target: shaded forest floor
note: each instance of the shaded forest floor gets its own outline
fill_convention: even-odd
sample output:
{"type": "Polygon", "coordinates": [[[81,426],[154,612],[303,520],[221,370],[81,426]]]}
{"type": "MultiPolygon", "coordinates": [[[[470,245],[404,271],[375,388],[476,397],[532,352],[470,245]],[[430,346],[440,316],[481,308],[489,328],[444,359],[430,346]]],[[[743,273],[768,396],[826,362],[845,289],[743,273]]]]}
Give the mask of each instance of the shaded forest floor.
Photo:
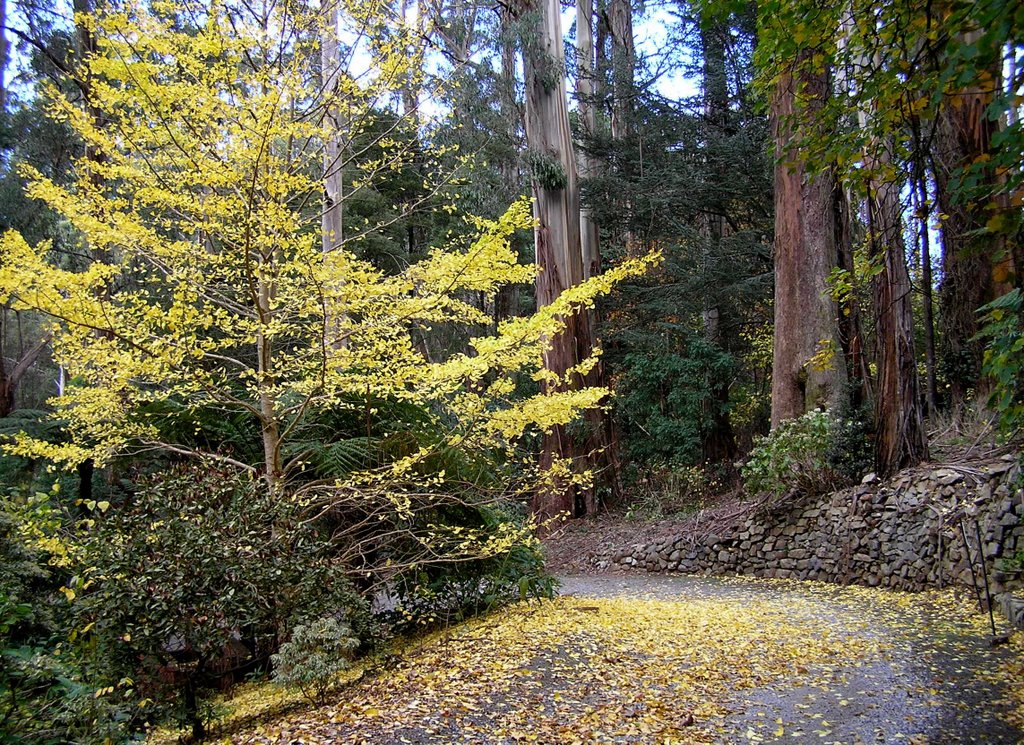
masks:
{"type": "MultiPolygon", "coordinates": [[[[1024,645],[1018,637],[1009,646],[988,647],[987,620],[950,593],[906,594],[787,581],[627,575],[565,577],[562,597],[552,601],[526,603],[452,629],[405,653],[391,669],[348,686],[323,707],[295,706],[281,713],[238,722],[222,743],[481,743],[843,743],[1015,743],[1021,741],[1024,645]]],[[[265,687],[241,696],[238,707],[250,703],[265,687]]]]}
{"type": "Polygon", "coordinates": [[[721,498],[716,504],[689,514],[654,518],[642,515],[632,516],[625,510],[619,509],[578,520],[567,520],[544,538],[545,565],[550,572],[559,575],[601,574],[611,570],[608,563],[617,550],[625,549],[637,544],[650,544],[662,538],[674,538],[682,535],[693,536],[713,531],[715,527],[731,523],[733,517],[756,508],[756,502],[741,500],[734,496],[721,498]]]}

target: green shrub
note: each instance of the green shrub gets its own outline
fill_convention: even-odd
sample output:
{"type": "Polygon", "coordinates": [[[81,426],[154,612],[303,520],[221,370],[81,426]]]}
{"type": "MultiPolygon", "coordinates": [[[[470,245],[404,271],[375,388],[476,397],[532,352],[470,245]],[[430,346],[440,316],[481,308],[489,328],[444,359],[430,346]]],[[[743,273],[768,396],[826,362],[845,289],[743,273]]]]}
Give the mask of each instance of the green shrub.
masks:
{"type": "Polygon", "coordinates": [[[856,398],[857,389],[850,385],[843,399],[844,403],[835,414],[829,429],[826,456],[827,464],[846,480],[853,482],[858,480],[874,466],[874,441],[873,414],[871,405],[866,401],[857,406],[852,403],[856,398]]]}
{"type": "Polygon", "coordinates": [[[115,505],[97,517],[82,547],[91,564],[83,573],[80,598],[75,603],[79,628],[87,629],[112,680],[125,676],[136,680],[140,694],[166,704],[165,711],[183,716],[198,737],[204,733],[201,704],[204,691],[220,680],[266,663],[280,640],[301,624],[348,607],[351,619],[363,618],[367,611],[329,555],[330,540],[300,519],[299,507],[291,500],[269,494],[262,481],[244,473],[206,464],[178,466],[145,479],[128,504],[115,505]]]}
{"type": "Polygon", "coordinates": [[[826,411],[816,410],[797,418],[780,423],[768,436],[755,440],[755,446],[740,471],[747,491],[751,493],[768,493],[779,495],[794,490],[812,494],[821,493],[838,487],[848,480],[829,458],[831,443],[838,441],[850,426],[849,421],[838,418],[826,411]]]}
{"type": "Polygon", "coordinates": [[[283,685],[295,686],[313,703],[322,703],[337,680],[338,674],[349,667],[349,661],[360,643],[350,627],[328,616],[308,624],[301,624],[294,629],[291,640],[281,646],[280,651],[272,656],[274,680],[283,685]]]}
{"type": "Polygon", "coordinates": [[[730,381],[736,377],[736,362],[732,355],[697,337],[688,341],[684,354],[665,349],[629,353],[623,360],[623,373],[616,385],[616,414],[625,432],[635,434],[624,439],[629,459],[649,464],[693,465],[699,462],[702,455],[702,444],[714,429],[716,419],[726,412],[725,405],[710,393],[708,381],[730,381]]]}
{"type": "MultiPolygon", "coordinates": [[[[62,437],[59,425],[52,420],[47,411],[31,409],[13,410],[7,417],[0,418],[0,442],[10,443],[17,434],[26,433],[35,438],[49,442],[59,442],[62,437]]],[[[20,484],[25,487],[39,485],[33,482],[39,481],[40,472],[44,470],[41,463],[5,453],[0,453],[0,483],[8,485],[20,484]]],[[[51,473],[45,475],[52,480],[51,473]]]]}
{"type": "Polygon", "coordinates": [[[34,711],[50,698],[47,684],[37,676],[37,657],[43,652],[42,645],[52,631],[38,586],[47,576],[41,557],[23,544],[15,522],[6,511],[0,511],[0,720],[4,728],[4,743],[9,738],[15,742],[32,737],[45,737],[41,731],[46,725],[41,722],[33,722],[34,711]]]}

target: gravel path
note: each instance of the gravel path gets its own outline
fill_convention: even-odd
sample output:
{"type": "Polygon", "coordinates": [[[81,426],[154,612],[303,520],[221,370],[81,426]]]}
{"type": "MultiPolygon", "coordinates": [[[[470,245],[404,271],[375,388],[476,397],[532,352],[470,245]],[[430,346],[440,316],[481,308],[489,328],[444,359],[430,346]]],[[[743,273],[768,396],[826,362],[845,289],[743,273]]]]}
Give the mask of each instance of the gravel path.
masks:
{"type": "Polygon", "coordinates": [[[814,686],[760,688],[735,701],[721,743],[773,742],[778,743],[840,743],[844,745],[981,743],[996,745],[1024,742],[1024,733],[999,718],[1012,709],[1004,683],[996,672],[1013,657],[1008,646],[991,647],[978,618],[952,612],[940,598],[793,582],[637,574],[633,575],[561,577],[562,594],[584,597],[635,597],[684,602],[695,599],[792,605],[795,622],[804,614],[832,619],[838,633],[875,642],[878,652],[851,668],[825,666],[813,672],[817,681],[814,686]]]}

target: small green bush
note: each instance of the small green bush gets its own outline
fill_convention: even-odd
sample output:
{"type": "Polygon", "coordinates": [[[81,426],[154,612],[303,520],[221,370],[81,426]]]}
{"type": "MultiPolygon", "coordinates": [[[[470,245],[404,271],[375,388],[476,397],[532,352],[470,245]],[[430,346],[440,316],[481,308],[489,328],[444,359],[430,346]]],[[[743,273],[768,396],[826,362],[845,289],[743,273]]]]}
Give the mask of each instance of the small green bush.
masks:
{"type": "Polygon", "coordinates": [[[73,605],[80,625],[96,643],[96,655],[114,681],[122,676],[134,679],[140,694],[156,701],[167,715],[177,715],[190,725],[197,740],[204,733],[203,695],[215,686],[268,661],[278,642],[299,625],[344,609],[354,626],[367,610],[331,557],[329,537],[302,520],[300,505],[270,493],[259,479],[215,464],[182,464],[143,479],[128,504],[115,505],[96,517],[83,546],[91,565],[84,570],[80,596],[73,605]]]}
{"type": "Polygon", "coordinates": [[[859,398],[856,389],[852,383],[846,392],[843,405],[835,412],[829,431],[826,459],[829,466],[850,482],[858,481],[863,475],[872,469],[874,462],[874,442],[873,413],[871,405],[865,401],[858,405],[851,403],[859,398]]]}
{"type": "Polygon", "coordinates": [[[313,703],[322,703],[337,680],[338,674],[349,667],[350,659],[359,645],[359,640],[348,625],[342,623],[334,618],[329,617],[295,627],[290,641],[282,645],[278,653],[272,656],[274,680],[282,685],[295,686],[313,703]]]}
{"type": "Polygon", "coordinates": [[[740,471],[747,490],[751,493],[768,493],[779,495],[794,490],[810,494],[822,493],[840,486],[849,480],[840,470],[834,460],[829,457],[832,445],[858,426],[826,411],[816,410],[795,419],[782,422],[767,436],[756,440],[755,446],[740,471]]]}

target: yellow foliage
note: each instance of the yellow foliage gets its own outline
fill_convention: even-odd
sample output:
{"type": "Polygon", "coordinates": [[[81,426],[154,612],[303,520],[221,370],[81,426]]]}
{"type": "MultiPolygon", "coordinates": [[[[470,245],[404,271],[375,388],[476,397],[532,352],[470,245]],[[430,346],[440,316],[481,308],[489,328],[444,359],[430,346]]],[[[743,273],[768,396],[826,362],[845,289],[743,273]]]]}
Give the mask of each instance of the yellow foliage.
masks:
{"type": "MultiPolygon", "coordinates": [[[[179,4],[130,2],[81,21],[95,30],[99,52],[80,62],[80,75],[89,81],[90,108],[83,108],[54,87],[47,91],[52,115],[68,123],[90,148],[75,164],[78,181],[68,188],[26,169],[30,194],[66,217],[82,236],[95,259],[85,268],[69,268],[53,262],[46,244],[31,246],[11,232],[0,241],[0,299],[49,317],[56,360],[67,369],[71,385],[53,403],[71,439],[58,445],[24,436],[10,450],[73,466],[90,457],[100,466],[118,455],[152,447],[191,452],[182,442],[167,441],[152,410],[171,401],[180,411],[242,411],[260,422],[266,462],[248,465],[265,473],[274,487],[289,469],[284,444],[304,418],[358,398],[409,401],[436,415],[450,431],[450,442],[464,448],[508,450],[522,434],[567,423],[608,394],[607,390],[585,390],[515,399],[515,379],[537,375],[547,343],[564,328],[564,318],[589,307],[621,279],[644,272],[658,257],[633,259],[569,291],[533,316],[510,319],[488,333],[489,320],[466,298],[534,279],[535,268],[519,265],[508,238],[532,225],[528,203],[515,203],[501,219],[475,221],[476,237],[468,246],[440,249],[396,275],[386,275],[353,253],[356,243],[379,226],[368,225],[323,254],[319,235],[325,143],[335,137],[351,142],[362,135],[396,79],[421,74],[404,29],[369,47],[372,74],[359,79],[341,73],[331,91],[318,86],[320,14],[298,3],[276,4],[266,19],[212,2],[203,6],[201,28],[191,31],[178,21],[179,4]],[[432,362],[414,345],[411,331],[442,322],[479,329],[465,352],[432,362]],[[340,112],[349,129],[339,133],[322,113],[328,107],[340,112]]],[[[425,452],[415,452],[380,472],[357,473],[335,488],[372,489],[402,513],[409,497],[389,484],[415,477],[425,452]]],[[[408,145],[385,137],[374,141],[380,157],[363,165],[365,184],[412,158],[408,145]]],[[[344,21],[371,31],[389,23],[383,4],[353,0],[343,5],[344,21]]],[[[442,182],[439,176],[428,178],[428,190],[442,182]]]]}

